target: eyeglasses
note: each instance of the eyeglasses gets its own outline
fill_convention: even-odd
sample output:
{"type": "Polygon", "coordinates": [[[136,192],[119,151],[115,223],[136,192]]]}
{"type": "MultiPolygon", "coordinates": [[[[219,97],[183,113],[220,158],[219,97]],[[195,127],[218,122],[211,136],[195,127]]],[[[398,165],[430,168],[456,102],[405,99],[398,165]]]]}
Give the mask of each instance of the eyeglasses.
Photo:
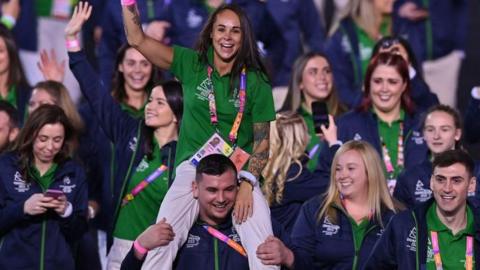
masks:
{"type": "Polygon", "coordinates": [[[380,46],[383,49],[388,49],[393,46],[401,43],[400,42],[397,38],[385,38],[387,39],[383,40],[380,46]]]}

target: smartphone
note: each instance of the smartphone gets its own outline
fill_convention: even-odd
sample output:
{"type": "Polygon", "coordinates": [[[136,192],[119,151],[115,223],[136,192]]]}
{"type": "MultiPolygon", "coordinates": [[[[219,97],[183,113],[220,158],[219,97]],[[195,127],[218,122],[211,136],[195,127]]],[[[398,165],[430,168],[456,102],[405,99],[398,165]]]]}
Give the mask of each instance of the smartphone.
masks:
{"type": "Polygon", "coordinates": [[[319,101],[314,101],[316,102],[312,102],[312,114],[315,130],[316,133],[319,134],[323,133],[321,129],[321,125],[324,125],[327,129],[329,125],[329,121],[327,105],[325,102],[319,101]]]}
{"type": "Polygon", "coordinates": [[[51,197],[55,199],[57,199],[64,194],[61,190],[53,189],[49,189],[45,192],[45,196],[47,197],[51,197]]]}

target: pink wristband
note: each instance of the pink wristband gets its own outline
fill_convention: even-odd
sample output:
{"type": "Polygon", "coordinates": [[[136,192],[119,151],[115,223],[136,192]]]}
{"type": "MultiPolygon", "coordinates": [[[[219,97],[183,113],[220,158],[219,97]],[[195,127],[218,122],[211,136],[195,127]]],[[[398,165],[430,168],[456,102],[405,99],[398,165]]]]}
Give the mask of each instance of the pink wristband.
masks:
{"type": "Polygon", "coordinates": [[[80,44],[78,40],[79,39],[74,39],[76,40],[66,40],[66,45],[67,49],[80,48],[80,44]]]}
{"type": "Polygon", "coordinates": [[[128,6],[136,4],[136,0],[121,0],[121,5],[124,6],[128,6]]]}
{"type": "Polygon", "coordinates": [[[149,250],[140,245],[141,244],[137,241],[139,240],[135,240],[133,244],[135,250],[142,255],[145,255],[149,250]]]}

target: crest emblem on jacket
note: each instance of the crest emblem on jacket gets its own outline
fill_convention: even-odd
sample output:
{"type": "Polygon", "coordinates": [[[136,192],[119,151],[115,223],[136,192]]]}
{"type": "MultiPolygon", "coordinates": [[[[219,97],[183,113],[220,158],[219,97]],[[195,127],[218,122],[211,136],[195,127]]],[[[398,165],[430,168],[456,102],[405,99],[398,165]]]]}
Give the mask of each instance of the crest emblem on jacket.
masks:
{"type": "Polygon", "coordinates": [[[337,234],[341,226],[334,224],[330,221],[328,216],[326,216],[322,225],[322,232],[324,235],[331,236],[337,234]]]}
{"type": "Polygon", "coordinates": [[[13,185],[15,186],[15,190],[16,190],[21,193],[25,192],[29,190],[31,184],[24,181],[20,173],[17,171],[14,176],[13,185]]]}

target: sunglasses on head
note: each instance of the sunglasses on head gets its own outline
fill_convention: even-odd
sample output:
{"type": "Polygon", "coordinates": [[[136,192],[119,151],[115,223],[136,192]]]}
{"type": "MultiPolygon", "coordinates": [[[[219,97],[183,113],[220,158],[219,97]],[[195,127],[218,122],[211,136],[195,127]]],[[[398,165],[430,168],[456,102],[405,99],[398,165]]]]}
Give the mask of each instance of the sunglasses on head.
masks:
{"type": "Polygon", "coordinates": [[[388,38],[383,41],[382,40],[381,47],[383,49],[388,49],[393,46],[401,43],[400,42],[398,39],[394,38],[388,38]]]}

